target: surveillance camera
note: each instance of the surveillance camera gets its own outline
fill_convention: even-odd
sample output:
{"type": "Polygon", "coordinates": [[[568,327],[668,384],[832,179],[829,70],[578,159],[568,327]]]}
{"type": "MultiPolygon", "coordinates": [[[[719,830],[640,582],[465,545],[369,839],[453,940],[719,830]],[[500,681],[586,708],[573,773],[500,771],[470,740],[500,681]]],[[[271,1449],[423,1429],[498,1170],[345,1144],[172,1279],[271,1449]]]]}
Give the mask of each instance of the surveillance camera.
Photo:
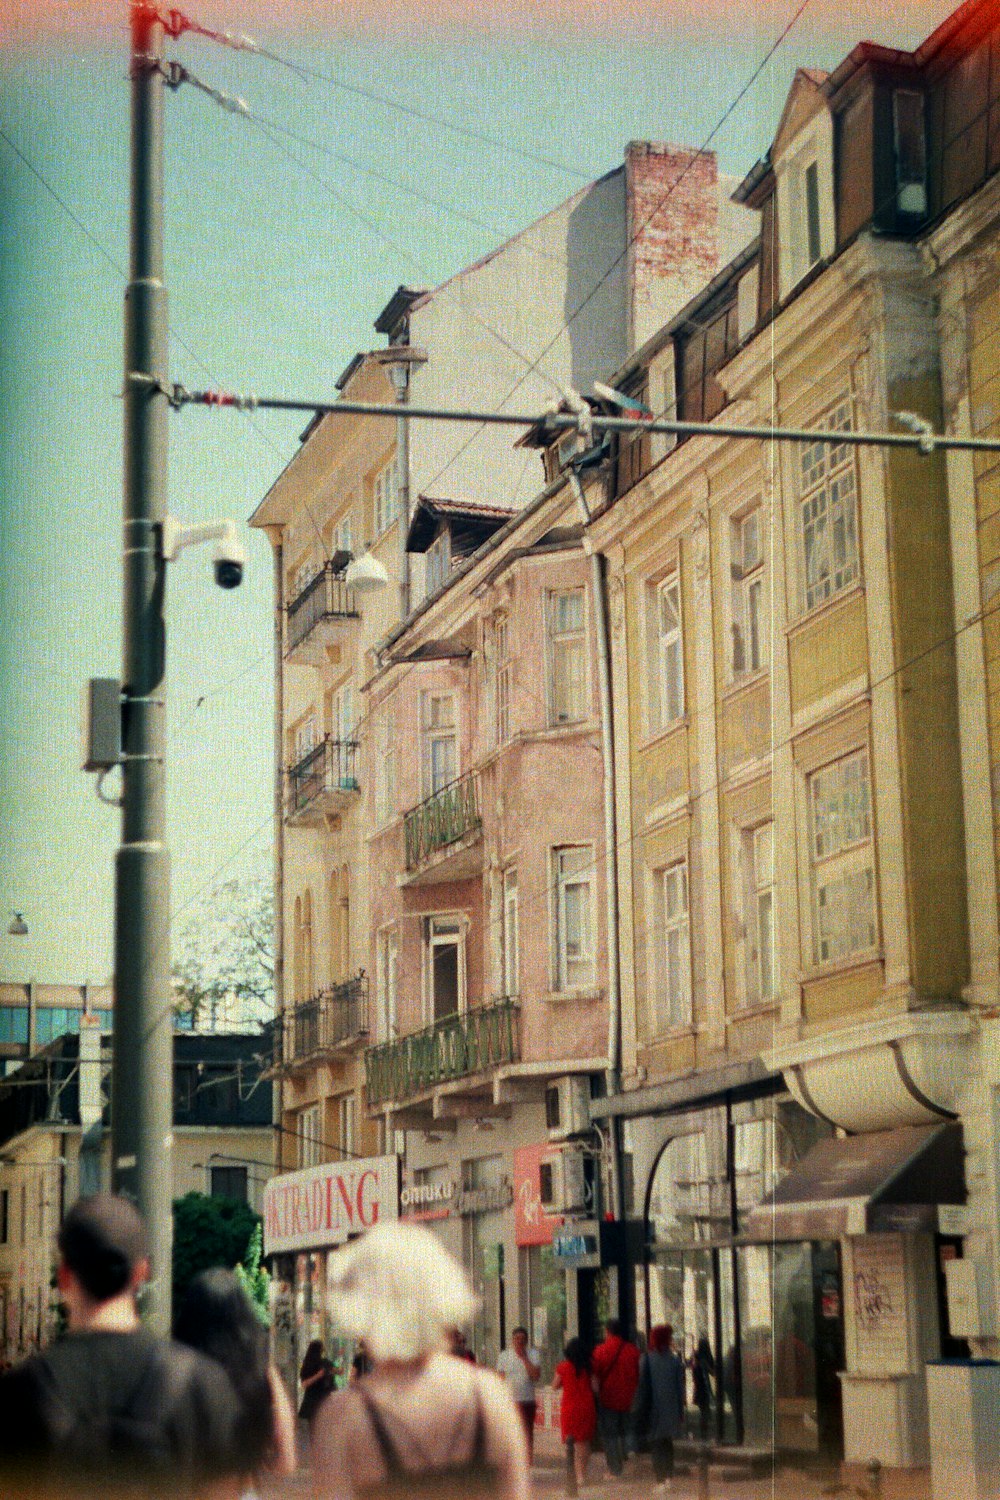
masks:
{"type": "Polygon", "coordinates": [[[233,534],[225,534],[214,551],[214,568],[215,580],[219,587],[229,590],[237,587],[242,583],[245,560],[245,552],[233,534]]]}

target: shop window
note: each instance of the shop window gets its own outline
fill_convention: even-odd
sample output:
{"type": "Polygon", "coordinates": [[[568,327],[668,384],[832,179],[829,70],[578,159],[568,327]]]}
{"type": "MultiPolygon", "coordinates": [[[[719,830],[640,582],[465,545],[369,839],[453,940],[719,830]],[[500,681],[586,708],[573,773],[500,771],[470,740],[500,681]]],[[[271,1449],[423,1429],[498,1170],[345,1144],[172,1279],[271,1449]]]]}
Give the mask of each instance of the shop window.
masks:
{"type": "Polygon", "coordinates": [[[733,677],[737,678],[760,670],[767,660],[767,617],[765,595],[764,565],[763,507],[757,506],[730,522],[732,645],[731,668],[733,677]]]}
{"type": "Polygon", "coordinates": [[[861,750],[817,771],[808,779],[813,916],[813,954],[816,964],[830,963],[873,949],[876,944],[875,896],[868,755],[861,750]]]}
{"type": "Polygon", "coordinates": [[[654,937],[658,934],[657,951],[654,957],[654,968],[657,974],[655,1018],[656,1029],[660,1032],[690,1023],[692,1017],[691,964],[688,894],[688,867],[686,859],[681,859],[654,874],[656,907],[654,914],[654,937]]]}
{"type": "Polygon", "coordinates": [[[565,846],[552,849],[553,923],[553,965],[554,989],[559,990],[590,986],[594,983],[593,894],[592,886],[593,866],[593,851],[591,846],[565,846]]]}
{"type": "MultiPolygon", "coordinates": [[[[799,455],[800,520],[805,609],[811,609],[854,583],[860,575],[855,464],[849,444],[816,440],[803,446],[799,455]]],[[[850,398],[846,396],[816,420],[816,427],[837,432],[852,430],[850,398]]]]}
{"type": "Polygon", "coordinates": [[[647,710],[648,732],[654,734],[679,720],[684,714],[684,678],[680,578],[679,570],[664,579],[647,587],[646,611],[647,663],[647,710]]]}
{"type": "Polygon", "coordinates": [[[210,1166],[210,1197],[221,1198],[240,1203],[248,1203],[248,1171],[245,1165],[210,1166]]]}
{"type": "Polygon", "coordinates": [[[586,717],[586,676],[584,618],[584,596],[582,588],[553,593],[548,597],[547,624],[549,676],[549,722],[551,726],[579,722],[586,717]]]}

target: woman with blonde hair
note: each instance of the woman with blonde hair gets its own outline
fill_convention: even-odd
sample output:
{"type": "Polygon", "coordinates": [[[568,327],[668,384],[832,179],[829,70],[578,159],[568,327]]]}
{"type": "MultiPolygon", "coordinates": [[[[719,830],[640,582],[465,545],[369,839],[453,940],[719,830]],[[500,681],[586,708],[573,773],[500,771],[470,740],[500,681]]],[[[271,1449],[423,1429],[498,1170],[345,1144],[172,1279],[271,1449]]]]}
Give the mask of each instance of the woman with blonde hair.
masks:
{"type": "Polygon", "coordinates": [[[324,1500],[347,1500],[363,1496],[376,1500],[422,1500],[527,1500],[530,1493],[522,1422],[503,1382],[495,1373],[449,1355],[449,1330],[471,1321],[478,1304],[462,1269],[431,1232],[414,1224],[383,1223],[335,1255],[328,1271],[331,1314],[344,1335],[364,1342],[373,1368],[348,1389],[329,1396],[317,1415],[314,1431],[313,1492],[324,1500]]]}

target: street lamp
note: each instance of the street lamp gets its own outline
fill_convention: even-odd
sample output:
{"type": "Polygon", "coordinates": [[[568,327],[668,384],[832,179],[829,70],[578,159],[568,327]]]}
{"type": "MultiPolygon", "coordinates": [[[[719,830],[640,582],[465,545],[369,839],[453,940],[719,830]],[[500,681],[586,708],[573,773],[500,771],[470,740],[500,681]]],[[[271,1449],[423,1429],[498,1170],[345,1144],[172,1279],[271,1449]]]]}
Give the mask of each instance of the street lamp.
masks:
{"type": "Polygon", "coordinates": [[[345,585],[359,593],[375,592],[387,586],[389,582],[388,571],[367,547],[360,555],[352,557],[347,567],[345,575],[345,585]]]}
{"type": "Polygon", "coordinates": [[[7,930],[8,934],[14,936],[28,936],[28,928],[21,913],[15,911],[7,930]]]}

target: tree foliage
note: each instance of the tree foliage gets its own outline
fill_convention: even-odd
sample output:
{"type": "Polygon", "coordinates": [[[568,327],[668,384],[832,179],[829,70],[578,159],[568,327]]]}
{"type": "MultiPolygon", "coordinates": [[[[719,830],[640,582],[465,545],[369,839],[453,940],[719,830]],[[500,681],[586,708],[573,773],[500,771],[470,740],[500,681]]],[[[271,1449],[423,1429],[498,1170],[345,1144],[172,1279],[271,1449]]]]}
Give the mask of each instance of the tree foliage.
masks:
{"type": "Polygon", "coordinates": [[[253,1231],[242,1262],[235,1267],[236,1275],[261,1321],[266,1325],[270,1325],[270,1273],[260,1264],[262,1253],[262,1225],[259,1221],[253,1231]]]}
{"type": "Polygon", "coordinates": [[[273,1014],[274,925],[273,888],[265,877],[234,878],[215,887],[181,930],[172,973],[178,1012],[191,1015],[196,1025],[235,1012],[242,1018],[265,1021],[273,1014]]]}
{"type": "Polygon", "coordinates": [[[176,1308],[193,1276],[202,1271],[219,1265],[232,1269],[238,1266],[247,1255],[254,1233],[261,1224],[260,1218],[247,1204],[229,1199],[212,1197],[196,1192],[189,1192],[174,1202],[173,1295],[176,1308]]]}

